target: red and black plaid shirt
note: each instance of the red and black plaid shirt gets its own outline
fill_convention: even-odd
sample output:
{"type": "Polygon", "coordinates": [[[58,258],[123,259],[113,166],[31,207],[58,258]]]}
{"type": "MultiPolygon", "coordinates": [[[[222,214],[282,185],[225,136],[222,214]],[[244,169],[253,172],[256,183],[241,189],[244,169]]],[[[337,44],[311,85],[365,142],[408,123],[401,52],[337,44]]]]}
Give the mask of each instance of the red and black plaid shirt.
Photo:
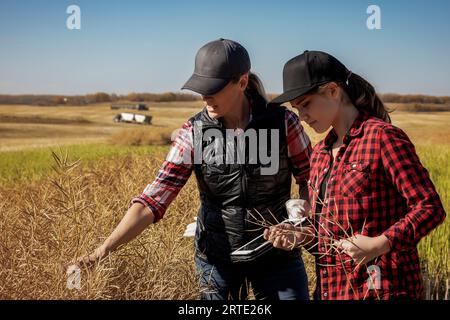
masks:
{"type": "Polygon", "coordinates": [[[321,213],[314,215],[318,233],[317,245],[310,250],[316,254],[318,280],[316,293],[319,299],[385,299],[402,296],[421,299],[423,291],[417,245],[420,240],[445,219],[445,213],[440,199],[426,169],[422,165],[410,140],[403,130],[361,111],[346,136],[331,166],[331,147],[337,136],[333,129],[326,138],[315,146],[311,159],[310,184],[310,197],[314,213],[318,201],[324,204],[321,213]],[[390,252],[362,266],[357,267],[350,257],[334,249],[331,244],[334,240],[346,238],[353,233],[373,237],[384,234],[388,238],[391,248],[390,252]],[[324,199],[318,199],[319,190],[324,176],[331,169],[324,199]]]}

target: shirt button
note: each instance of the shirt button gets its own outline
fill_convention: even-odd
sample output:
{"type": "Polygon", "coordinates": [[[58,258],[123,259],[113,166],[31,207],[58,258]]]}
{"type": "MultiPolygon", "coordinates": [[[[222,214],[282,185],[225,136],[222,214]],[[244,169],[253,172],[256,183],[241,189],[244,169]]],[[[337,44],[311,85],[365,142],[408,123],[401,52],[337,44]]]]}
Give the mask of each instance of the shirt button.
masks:
{"type": "Polygon", "coordinates": [[[356,168],[358,166],[356,164],[352,164],[352,168],[356,168]]]}
{"type": "Polygon", "coordinates": [[[327,292],[324,292],[323,295],[325,298],[329,295],[328,294],[327,292]]]}
{"type": "Polygon", "coordinates": [[[323,276],[326,277],[327,275],[327,271],[325,270],[323,270],[323,276]]]}
{"type": "Polygon", "coordinates": [[[326,168],[325,167],[324,172],[327,172],[328,170],[328,168],[326,168]]]}

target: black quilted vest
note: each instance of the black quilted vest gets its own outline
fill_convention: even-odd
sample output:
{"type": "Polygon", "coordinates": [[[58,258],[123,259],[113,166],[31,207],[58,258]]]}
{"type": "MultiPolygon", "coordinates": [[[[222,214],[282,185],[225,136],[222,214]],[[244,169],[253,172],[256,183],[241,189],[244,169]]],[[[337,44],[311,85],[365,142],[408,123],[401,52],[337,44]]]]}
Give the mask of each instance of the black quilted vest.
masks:
{"type": "MultiPolygon", "coordinates": [[[[262,97],[253,94],[252,99],[252,119],[246,127],[245,132],[252,128],[256,131],[258,139],[257,150],[267,156],[271,150],[270,130],[278,130],[278,141],[279,147],[276,151],[279,161],[279,167],[277,173],[270,175],[262,175],[260,169],[271,164],[262,164],[259,155],[255,163],[250,163],[248,151],[245,157],[245,161],[236,161],[232,164],[226,163],[225,153],[226,143],[221,151],[224,160],[222,164],[208,164],[203,160],[201,164],[194,164],[194,168],[200,193],[201,205],[198,215],[195,239],[196,247],[196,254],[202,258],[213,263],[222,262],[237,262],[229,254],[264,231],[260,223],[275,224],[275,219],[281,221],[288,216],[284,204],[290,197],[292,173],[288,157],[285,124],[285,107],[267,105],[262,97]],[[261,148],[259,143],[265,137],[267,148],[261,148]],[[258,129],[268,129],[266,135],[262,134],[258,129]]],[[[197,125],[201,123],[201,130],[194,130],[194,141],[202,144],[202,151],[215,140],[203,138],[207,130],[215,129],[221,132],[224,140],[226,136],[225,129],[220,121],[209,117],[206,108],[189,120],[197,125]],[[197,136],[202,132],[202,137],[197,136]]],[[[292,256],[296,254],[276,249],[272,249],[264,255],[270,260],[288,256],[292,256]]],[[[246,139],[246,151],[250,148],[248,139],[246,139]]],[[[237,148],[235,144],[235,153],[237,148]]]]}

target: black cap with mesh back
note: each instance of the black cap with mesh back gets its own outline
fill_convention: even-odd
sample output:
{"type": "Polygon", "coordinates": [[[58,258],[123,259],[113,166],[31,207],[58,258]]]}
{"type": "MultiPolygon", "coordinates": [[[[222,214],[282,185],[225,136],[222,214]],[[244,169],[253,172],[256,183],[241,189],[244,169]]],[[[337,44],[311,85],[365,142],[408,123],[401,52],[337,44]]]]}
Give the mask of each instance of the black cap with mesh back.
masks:
{"type": "Polygon", "coordinates": [[[251,67],[250,59],[248,53],[244,47],[235,41],[221,38],[221,39],[210,42],[200,48],[196,55],[194,73],[184,85],[181,89],[188,89],[206,96],[215,94],[225,87],[234,77],[239,76],[250,71],[251,67]]]}
{"type": "Polygon", "coordinates": [[[350,72],[341,62],[331,55],[327,53],[319,51],[307,51],[293,58],[286,63],[283,70],[283,93],[271,101],[271,103],[282,103],[293,100],[311,91],[321,85],[332,81],[339,82],[345,82],[348,78],[350,72]]]}

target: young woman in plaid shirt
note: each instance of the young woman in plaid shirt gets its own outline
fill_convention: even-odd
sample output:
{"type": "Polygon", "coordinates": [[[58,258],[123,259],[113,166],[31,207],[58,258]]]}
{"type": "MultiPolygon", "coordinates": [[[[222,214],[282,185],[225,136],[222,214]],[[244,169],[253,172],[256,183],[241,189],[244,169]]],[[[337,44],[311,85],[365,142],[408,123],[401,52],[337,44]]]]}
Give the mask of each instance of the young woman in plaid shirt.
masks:
{"type": "Polygon", "coordinates": [[[418,242],[445,219],[445,213],[440,199],[426,169],[422,165],[408,136],[400,129],[391,124],[389,114],[372,86],[360,76],[349,71],[342,63],[327,53],[315,51],[307,51],[287,62],[283,70],[284,93],[273,101],[277,103],[290,102],[299,112],[300,118],[317,132],[322,133],[332,128],[326,137],[314,147],[309,178],[312,223],[310,227],[296,228],[286,225],[280,225],[266,230],[265,235],[275,247],[290,250],[297,244],[302,244],[316,256],[317,285],[315,295],[317,299],[389,299],[404,298],[419,299],[423,297],[423,288],[417,246],[418,242]]]}

